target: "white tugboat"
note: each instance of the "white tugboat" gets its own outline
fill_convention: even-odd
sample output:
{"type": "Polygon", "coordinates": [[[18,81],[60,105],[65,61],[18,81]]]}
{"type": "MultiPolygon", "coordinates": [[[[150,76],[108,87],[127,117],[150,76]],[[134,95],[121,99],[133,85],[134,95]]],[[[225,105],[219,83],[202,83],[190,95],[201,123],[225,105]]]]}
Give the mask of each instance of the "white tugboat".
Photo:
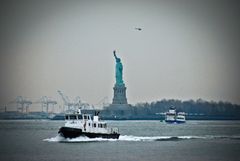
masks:
{"type": "Polygon", "coordinates": [[[178,112],[176,118],[176,123],[185,123],[186,121],[185,117],[185,113],[183,112],[178,112]]]}
{"type": "Polygon", "coordinates": [[[176,112],[176,109],[173,107],[171,107],[167,113],[166,111],[165,118],[165,122],[168,123],[185,123],[186,121],[185,116],[186,116],[185,112],[176,112]]]}
{"type": "Polygon", "coordinates": [[[168,123],[174,123],[176,120],[176,112],[175,108],[171,107],[168,112],[166,112],[165,118],[165,122],[168,123]]]}
{"type": "Polygon", "coordinates": [[[81,136],[85,136],[91,138],[105,138],[118,139],[120,135],[118,131],[118,128],[109,128],[107,127],[107,123],[104,121],[100,121],[98,114],[99,113],[95,113],[95,117],[94,115],[92,119],[92,115],[88,114],[82,114],[80,109],[79,108],[78,112],[73,113],[75,112],[67,113],[65,115],[65,122],[66,120],[65,126],[64,126],[60,128],[58,133],[62,136],[66,138],[73,138],[81,136]]]}

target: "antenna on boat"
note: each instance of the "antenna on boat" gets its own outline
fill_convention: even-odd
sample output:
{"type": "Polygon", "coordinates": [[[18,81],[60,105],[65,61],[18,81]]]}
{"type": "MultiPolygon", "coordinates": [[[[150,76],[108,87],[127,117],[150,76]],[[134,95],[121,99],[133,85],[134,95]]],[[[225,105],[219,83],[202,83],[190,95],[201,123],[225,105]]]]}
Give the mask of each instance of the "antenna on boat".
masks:
{"type": "Polygon", "coordinates": [[[81,114],[81,109],[79,107],[77,113],[80,114],[81,114]]]}
{"type": "Polygon", "coordinates": [[[98,116],[100,112],[101,111],[95,111],[95,114],[93,115],[98,116]]]}

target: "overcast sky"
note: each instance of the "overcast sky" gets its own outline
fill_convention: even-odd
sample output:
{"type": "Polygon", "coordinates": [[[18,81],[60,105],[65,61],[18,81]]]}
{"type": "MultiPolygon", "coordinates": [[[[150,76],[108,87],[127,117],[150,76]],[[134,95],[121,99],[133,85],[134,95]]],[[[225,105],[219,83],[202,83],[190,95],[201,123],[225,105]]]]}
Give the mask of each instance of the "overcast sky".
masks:
{"type": "Polygon", "coordinates": [[[4,106],[8,102],[20,95],[29,98],[33,101],[45,95],[61,101],[56,90],[61,90],[71,98],[79,96],[85,101],[91,104],[95,104],[104,97],[108,97],[110,103],[113,95],[115,60],[111,51],[116,50],[123,63],[123,77],[127,90],[127,96],[129,104],[134,104],[138,102],[149,102],[167,98],[187,100],[200,98],[210,101],[227,101],[240,104],[240,77],[239,73],[240,59],[240,3],[236,1],[175,0],[154,1],[150,0],[140,1],[130,0],[116,1],[112,0],[106,1],[101,0],[71,1],[25,1],[0,1],[0,106],[4,106]],[[134,27],[142,27],[142,31],[135,30],[134,27]]]}

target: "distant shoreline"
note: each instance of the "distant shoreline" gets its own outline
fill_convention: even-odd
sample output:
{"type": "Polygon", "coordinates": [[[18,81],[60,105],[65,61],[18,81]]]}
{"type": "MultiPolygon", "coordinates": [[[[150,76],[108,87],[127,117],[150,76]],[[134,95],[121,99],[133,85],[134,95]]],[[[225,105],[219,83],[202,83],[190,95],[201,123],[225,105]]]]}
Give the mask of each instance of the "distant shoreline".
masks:
{"type": "MultiPolygon", "coordinates": [[[[110,118],[106,118],[102,120],[113,121],[139,121],[137,120],[142,121],[140,120],[145,121],[143,120],[148,121],[163,121],[164,123],[164,119],[162,120],[163,119],[147,118],[140,118],[130,119],[132,118],[128,119],[123,118],[115,119],[110,118]]],[[[240,118],[207,118],[209,119],[201,118],[196,119],[190,118],[192,119],[187,119],[187,121],[240,121],[240,118]]],[[[36,118],[0,118],[0,122],[2,120],[44,120],[61,121],[65,121],[62,119],[52,119],[40,118],[42,119],[36,118]]]]}

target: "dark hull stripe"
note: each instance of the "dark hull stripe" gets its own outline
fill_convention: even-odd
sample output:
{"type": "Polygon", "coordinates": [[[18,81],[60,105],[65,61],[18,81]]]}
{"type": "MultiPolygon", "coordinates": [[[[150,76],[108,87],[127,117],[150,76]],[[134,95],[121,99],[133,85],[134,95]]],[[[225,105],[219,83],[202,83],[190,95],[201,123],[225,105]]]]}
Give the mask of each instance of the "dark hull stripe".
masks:
{"type": "Polygon", "coordinates": [[[176,121],[176,123],[185,123],[185,121],[176,121]]]}
{"type": "Polygon", "coordinates": [[[175,123],[175,120],[165,120],[166,123],[175,123]]]}

